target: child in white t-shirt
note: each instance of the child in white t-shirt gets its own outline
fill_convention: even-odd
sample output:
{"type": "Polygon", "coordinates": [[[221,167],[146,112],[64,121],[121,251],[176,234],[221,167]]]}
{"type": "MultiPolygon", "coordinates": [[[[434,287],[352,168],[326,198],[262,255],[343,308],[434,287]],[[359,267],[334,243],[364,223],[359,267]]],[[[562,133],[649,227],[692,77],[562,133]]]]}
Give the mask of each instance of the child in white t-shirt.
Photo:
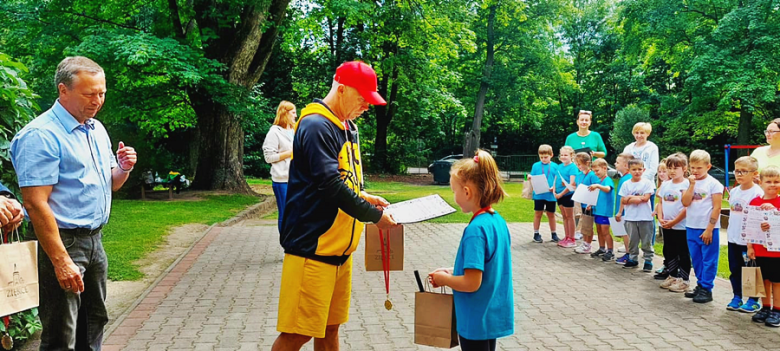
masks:
{"type": "Polygon", "coordinates": [[[688,189],[684,192],[682,200],[683,204],[687,208],[686,231],[691,260],[697,280],[697,286],[693,291],[684,293],[686,297],[691,298],[697,303],[706,303],[712,301],[712,290],[718,267],[720,216],[724,186],[714,178],[707,173],[711,169],[710,154],[703,150],[696,150],[691,153],[690,160],[690,168],[691,174],[689,178],[690,184],[688,189]]]}
{"type": "Polygon", "coordinates": [[[660,202],[657,208],[659,225],[663,233],[664,242],[663,251],[669,277],[661,284],[661,288],[666,288],[673,292],[684,293],[689,289],[689,278],[691,266],[690,255],[688,248],[685,226],[686,209],[682,204],[682,195],[689,186],[689,181],[685,176],[688,164],[686,154],[677,153],[665,158],[667,172],[672,179],[663,182],[657,193],[660,202]]]}
{"type": "Polygon", "coordinates": [[[641,242],[644,261],[643,271],[652,272],[652,260],[654,253],[652,241],[653,232],[653,211],[649,200],[655,192],[655,186],[653,182],[641,176],[645,172],[643,160],[633,159],[628,162],[629,171],[632,176],[631,180],[624,182],[620,189],[621,204],[615,219],[619,222],[625,218],[625,227],[629,237],[629,257],[623,268],[633,268],[638,266],[639,246],[641,242]]]}
{"type": "Polygon", "coordinates": [[[754,313],[762,309],[757,297],[751,297],[743,304],[741,269],[745,264],[747,252],[747,242],[741,235],[741,227],[743,218],[742,211],[754,198],[764,196],[763,189],[752,181],[758,174],[758,162],[754,157],[744,156],[736,160],[734,166],[734,173],[738,186],[730,191],[729,202],[730,207],[728,233],[728,255],[730,274],[730,279],[734,296],[732,300],[727,306],[728,310],[754,313]]]}

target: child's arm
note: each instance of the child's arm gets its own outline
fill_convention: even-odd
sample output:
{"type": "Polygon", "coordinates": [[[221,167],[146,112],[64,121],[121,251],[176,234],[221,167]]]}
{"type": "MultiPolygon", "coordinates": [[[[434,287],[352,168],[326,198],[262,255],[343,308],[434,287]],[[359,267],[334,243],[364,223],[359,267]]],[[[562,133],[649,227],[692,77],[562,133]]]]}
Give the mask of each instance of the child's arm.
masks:
{"type": "Polygon", "coordinates": [[[651,193],[647,193],[640,196],[632,196],[628,204],[641,204],[649,201],[652,195],[651,193]]]}
{"type": "MultiPolygon", "coordinates": [[[[661,202],[657,202],[657,204],[654,212],[658,221],[662,228],[667,228],[667,222],[664,218],[663,211],[662,207],[663,207],[661,202]]],[[[656,196],[660,201],[660,196],[656,196]]]]}
{"type": "Polygon", "coordinates": [[[756,259],[755,252],[754,247],[753,249],[753,244],[749,243],[747,245],[747,255],[749,259],[754,260],[756,259]]]}
{"type": "Polygon", "coordinates": [[[683,209],[673,220],[669,221],[666,223],[666,227],[671,228],[679,223],[685,218],[687,213],[687,209],[683,207],[683,209]]]}
{"type": "Polygon", "coordinates": [[[612,188],[608,186],[597,184],[593,184],[589,186],[589,191],[593,191],[596,189],[606,193],[612,192],[611,191],[612,188]]]}
{"type": "Polygon", "coordinates": [[[621,200],[621,204],[618,211],[615,215],[615,217],[616,221],[620,222],[622,217],[622,215],[624,212],[625,202],[624,204],[621,200]]]}
{"type": "Polygon", "coordinates": [[[723,193],[719,194],[712,194],[713,207],[711,217],[708,223],[707,227],[704,232],[700,237],[705,245],[711,245],[712,241],[713,230],[719,219],[722,205],[722,199],[723,193]]]}
{"type": "Polygon", "coordinates": [[[690,182],[688,189],[684,192],[682,196],[681,201],[684,207],[688,207],[692,202],[694,189],[696,180],[695,176],[691,175],[689,178],[689,182],[690,182]]]}
{"type": "Polygon", "coordinates": [[[457,291],[464,292],[468,292],[468,293],[477,291],[481,285],[483,272],[477,269],[464,269],[464,276],[455,276],[446,271],[438,270],[429,274],[432,283],[435,287],[448,286],[457,291]]]}

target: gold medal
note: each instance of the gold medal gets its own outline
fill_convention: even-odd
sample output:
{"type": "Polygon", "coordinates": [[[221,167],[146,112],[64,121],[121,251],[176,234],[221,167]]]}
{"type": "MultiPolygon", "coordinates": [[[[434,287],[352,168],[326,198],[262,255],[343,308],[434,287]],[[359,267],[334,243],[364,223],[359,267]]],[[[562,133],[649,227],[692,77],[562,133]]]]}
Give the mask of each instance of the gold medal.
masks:
{"type": "Polygon", "coordinates": [[[393,306],[389,299],[387,299],[384,304],[384,305],[387,310],[391,310],[393,306]]]}
{"type": "Polygon", "coordinates": [[[11,350],[13,347],[13,340],[12,338],[9,334],[5,333],[0,340],[0,343],[5,350],[11,350]]]}

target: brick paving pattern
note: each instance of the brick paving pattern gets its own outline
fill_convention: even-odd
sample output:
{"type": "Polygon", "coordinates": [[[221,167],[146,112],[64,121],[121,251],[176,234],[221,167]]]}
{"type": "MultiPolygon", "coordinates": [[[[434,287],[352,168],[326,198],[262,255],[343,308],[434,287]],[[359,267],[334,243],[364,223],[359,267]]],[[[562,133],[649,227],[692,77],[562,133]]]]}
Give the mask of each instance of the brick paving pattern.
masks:
{"type": "MultiPolygon", "coordinates": [[[[724,310],[731,297],[728,282],[716,281],[715,302],[698,306],[682,296],[660,289],[650,273],[625,269],[613,263],[606,263],[556,247],[553,243],[533,244],[530,223],[512,223],[516,331],[514,336],[500,339],[498,349],[505,350],[743,350],[777,349],[780,344],[780,332],[752,323],[749,315],[724,310]]],[[[104,350],[269,350],[278,334],[275,329],[283,252],[279,245],[275,221],[249,221],[237,226],[213,229],[135,308],[108,337],[104,350]]],[[[388,312],[382,307],[386,297],[382,272],[364,272],[363,242],[356,253],[350,321],[341,328],[341,350],[435,350],[413,344],[414,322],[414,292],[417,288],[412,271],[416,269],[423,273],[442,266],[452,266],[464,224],[424,224],[407,225],[405,232],[405,272],[391,272],[391,299],[395,308],[388,312]]],[[[311,341],[303,350],[313,350],[311,341]]]]}

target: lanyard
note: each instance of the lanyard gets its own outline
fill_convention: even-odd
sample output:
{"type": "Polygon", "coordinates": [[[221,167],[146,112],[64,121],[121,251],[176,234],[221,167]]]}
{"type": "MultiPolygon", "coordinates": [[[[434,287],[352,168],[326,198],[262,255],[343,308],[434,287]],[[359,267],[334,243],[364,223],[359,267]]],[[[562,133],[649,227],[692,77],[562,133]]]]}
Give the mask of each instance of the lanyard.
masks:
{"type": "Polygon", "coordinates": [[[470,222],[479,215],[486,212],[491,213],[495,212],[494,211],[491,206],[487,206],[487,207],[482,208],[476,212],[475,212],[470,221],[470,222]]]}
{"type": "Polygon", "coordinates": [[[380,248],[382,256],[382,263],[387,297],[385,304],[385,308],[389,311],[392,307],[389,298],[389,283],[390,261],[390,245],[389,240],[390,234],[388,230],[387,237],[387,242],[385,242],[383,231],[379,229],[380,243],[381,247],[380,248]]]}

